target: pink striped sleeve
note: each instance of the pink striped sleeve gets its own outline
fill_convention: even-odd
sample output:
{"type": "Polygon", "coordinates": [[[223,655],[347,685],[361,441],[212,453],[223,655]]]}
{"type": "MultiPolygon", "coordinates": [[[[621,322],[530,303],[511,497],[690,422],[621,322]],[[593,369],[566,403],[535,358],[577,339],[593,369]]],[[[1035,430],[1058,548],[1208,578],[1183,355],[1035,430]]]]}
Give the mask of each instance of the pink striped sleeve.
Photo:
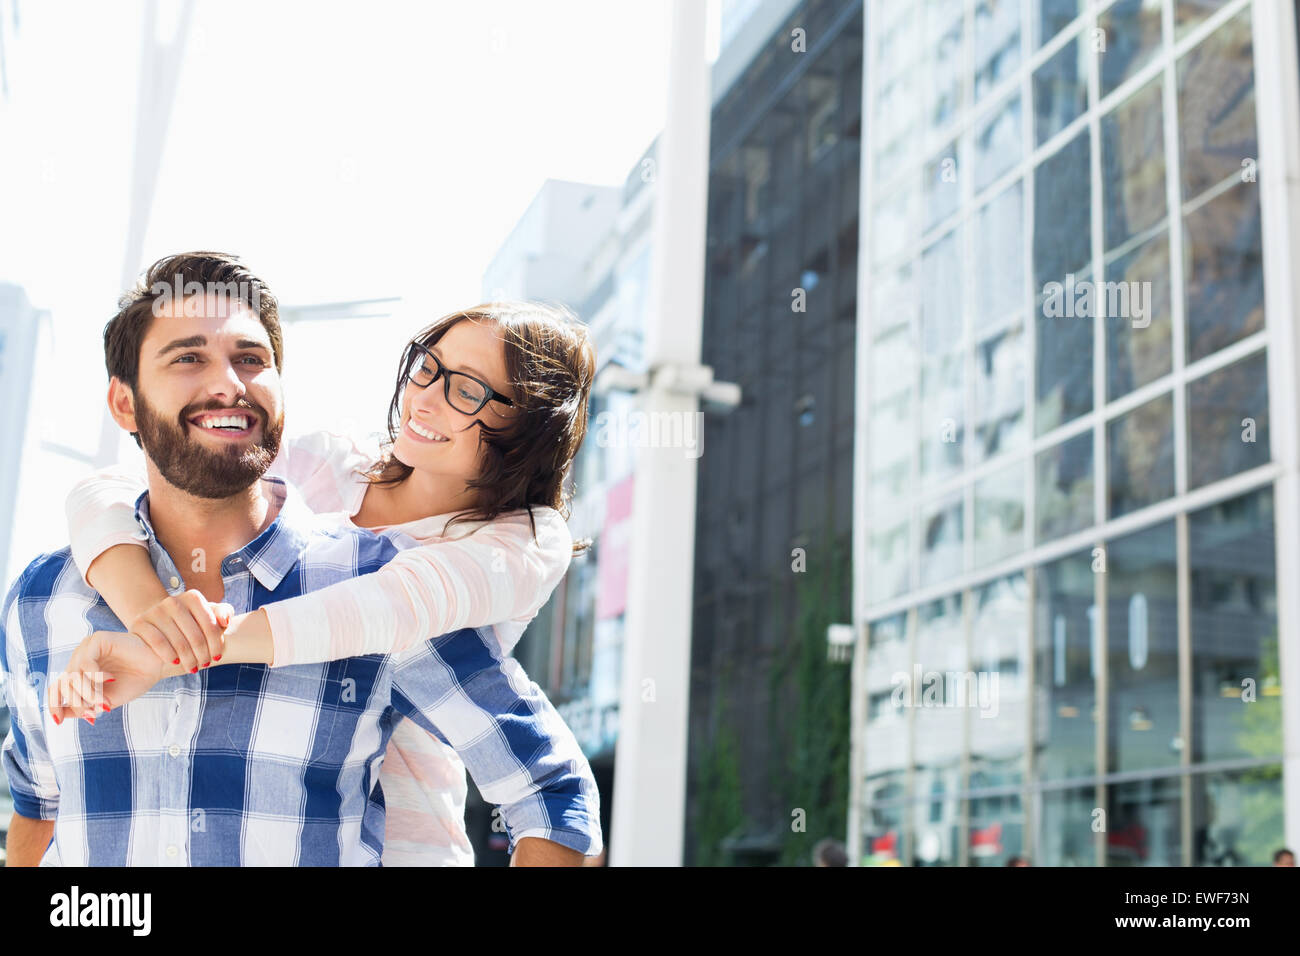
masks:
{"type": "Polygon", "coordinates": [[[528,620],[537,613],[565,573],[571,557],[572,538],[565,520],[554,508],[533,508],[537,533],[535,539],[526,512],[502,516],[459,538],[439,539],[404,551],[378,571],[263,607],[271,626],[274,648],[274,666],[320,662],[360,655],[397,653],[433,637],[465,627],[483,627],[511,620],[528,620]]]}
{"type": "Polygon", "coordinates": [[[134,544],[146,548],[140,527],[135,518],[135,502],[147,488],[146,475],[142,465],[118,465],[103,469],[78,482],[67,496],[65,506],[72,557],[83,577],[93,561],[106,550],[118,544],[134,544]]]}
{"type": "Polygon", "coordinates": [[[301,495],[311,509],[319,514],[346,511],[349,515],[355,514],[363,498],[364,486],[358,479],[357,472],[371,465],[376,456],[359,447],[351,438],[326,431],[318,431],[284,440],[279,454],[266,473],[287,479],[301,495]]]}

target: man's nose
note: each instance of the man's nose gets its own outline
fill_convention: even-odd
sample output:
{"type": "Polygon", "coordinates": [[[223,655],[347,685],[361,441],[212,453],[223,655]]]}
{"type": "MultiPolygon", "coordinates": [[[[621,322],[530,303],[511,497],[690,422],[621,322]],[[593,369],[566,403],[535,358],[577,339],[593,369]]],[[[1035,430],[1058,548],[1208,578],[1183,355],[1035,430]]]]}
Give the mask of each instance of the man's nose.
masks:
{"type": "Polygon", "coordinates": [[[229,405],[244,395],[247,390],[243,381],[233,363],[226,361],[224,362],[214,362],[205,381],[205,386],[210,396],[218,399],[229,405]]]}

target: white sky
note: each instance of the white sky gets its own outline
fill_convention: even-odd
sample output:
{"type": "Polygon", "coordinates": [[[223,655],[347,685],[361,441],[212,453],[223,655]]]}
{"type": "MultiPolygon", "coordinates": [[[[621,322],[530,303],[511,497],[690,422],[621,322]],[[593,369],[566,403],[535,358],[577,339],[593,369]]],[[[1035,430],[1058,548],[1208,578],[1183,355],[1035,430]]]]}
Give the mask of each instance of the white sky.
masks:
{"type": "MultiPolygon", "coordinates": [[[[291,432],[331,423],[346,429],[339,403],[355,400],[364,431],[379,425],[395,362],[390,341],[443,312],[477,302],[483,270],[546,178],[619,184],[665,123],[668,0],[476,0],[472,2],[290,2],[286,0],[198,0],[165,148],[141,267],[166,254],[196,247],[235,252],[267,278],[285,305],[401,295],[407,304],[401,327],[352,343],[331,334],[292,336],[286,344],[286,407],[291,432]],[[288,373],[316,368],[365,372],[367,387],[350,395],[331,377],[288,373]]],[[[0,281],[23,285],[35,305],[53,313],[53,369],[35,382],[32,429],[90,453],[97,443],[105,385],[101,333],[122,287],[143,0],[19,0],[20,29],[5,23],[10,99],[0,103],[0,281]]],[[[47,515],[76,477],[34,483],[25,460],[21,510],[47,515]]],[[[162,0],[164,31],[178,4],[162,0]]],[[[0,16],[10,20],[15,0],[0,0],[0,16]]]]}

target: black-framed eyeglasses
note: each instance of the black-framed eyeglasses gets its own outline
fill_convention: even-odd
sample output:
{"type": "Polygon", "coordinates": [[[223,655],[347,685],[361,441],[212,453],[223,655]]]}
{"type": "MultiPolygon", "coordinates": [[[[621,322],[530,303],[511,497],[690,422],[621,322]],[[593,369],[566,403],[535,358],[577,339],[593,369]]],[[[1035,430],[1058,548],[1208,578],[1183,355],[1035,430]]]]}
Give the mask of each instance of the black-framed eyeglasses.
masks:
{"type": "Polygon", "coordinates": [[[508,406],[514,406],[514,402],[479,379],[466,373],[450,371],[425,347],[417,343],[412,343],[408,350],[405,366],[408,381],[420,388],[426,388],[441,377],[444,382],[444,392],[449,405],[463,414],[476,415],[488,401],[497,401],[508,406]]]}

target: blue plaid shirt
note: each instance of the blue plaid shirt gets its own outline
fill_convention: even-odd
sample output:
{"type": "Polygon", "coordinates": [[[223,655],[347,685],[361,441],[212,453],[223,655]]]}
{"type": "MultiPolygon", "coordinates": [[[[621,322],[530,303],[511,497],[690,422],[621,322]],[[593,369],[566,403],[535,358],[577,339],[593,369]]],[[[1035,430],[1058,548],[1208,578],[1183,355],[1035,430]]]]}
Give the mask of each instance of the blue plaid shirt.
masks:
{"type": "MultiPolygon", "coordinates": [[[[600,851],[599,797],[589,765],[568,727],[512,657],[502,659],[494,641],[471,628],[452,632],[398,655],[373,655],[299,666],[226,665],[164,680],[139,698],[98,718],[94,727],[80,720],[54,725],[44,701],[44,675],[61,672],[81,640],[95,630],[125,630],[103,599],[85,583],[66,548],[33,560],[10,589],[0,619],[0,662],[12,724],[3,746],[3,763],[18,814],[56,822],[44,865],[380,865],[385,806],[377,777],[395,722],[406,716],[456,749],[486,800],[499,804],[512,848],[522,836],[540,836],[593,856],[600,851]]],[[[396,532],[377,534],[317,519],[282,480],[263,479],[265,489],[284,499],[280,512],[265,532],[221,562],[226,601],[240,613],[377,569],[414,541],[396,532]]],[[[163,583],[182,577],[152,532],[146,491],[135,507],[155,569],[163,583]]]]}

